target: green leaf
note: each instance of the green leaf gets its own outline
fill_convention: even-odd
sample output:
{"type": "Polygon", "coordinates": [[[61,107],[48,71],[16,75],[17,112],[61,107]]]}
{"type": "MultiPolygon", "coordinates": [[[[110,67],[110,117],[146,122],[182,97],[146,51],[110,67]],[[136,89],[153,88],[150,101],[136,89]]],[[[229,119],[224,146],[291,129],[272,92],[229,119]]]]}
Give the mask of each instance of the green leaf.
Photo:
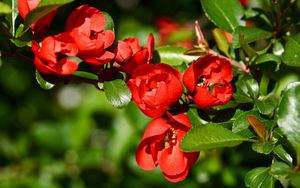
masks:
{"type": "Polygon", "coordinates": [[[300,187],[300,172],[296,172],[296,174],[295,172],[291,178],[291,182],[290,180],[291,183],[295,188],[300,187]]]}
{"type": "Polygon", "coordinates": [[[187,113],[187,115],[190,121],[193,126],[194,127],[205,124],[206,123],[208,123],[200,118],[196,108],[190,108],[187,113]]]}
{"type": "Polygon", "coordinates": [[[103,11],[101,12],[104,14],[105,18],[105,25],[104,30],[110,30],[114,31],[114,22],[112,18],[107,12],[103,11]]]}
{"type": "Polygon", "coordinates": [[[271,166],[270,172],[273,176],[277,177],[279,176],[283,176],[285,177],[291,174],[293,170],[292,169],[290,166],[283,162],[275,161],[271,166]]]}
{"type": "Polygon", "coordinates": [[[36,69],[36,79],[41,88],[47,90],[52,89],[55,85],[51,83],[50,83],[45,80],[44,79],[36,69]]]}
{"type": "Polygon", "coordinates": [[[229,44],[227,38],[226,38],[224,30],[218,28],[214,28],[212,32],[215,40],[217,44],[217,45],[221,52],[222,52],[227,56],[229,57],[230,56],[229,53],[229,44]]]}
{"type": "MultiPolygon", "coordinates": [[[[268,63],[267,65],[269,69],[270,67],[269,61],[270,62],[275,62],[275,68],[276,66],[275,71],[278,71],[281,63],[281,59],[280,57],[273,54],[268,53],[261,55],[257,56],[255,60],[251,63],[254,65],[258,65],[268,63]]],[[[272,70],[274,70],[273,68],[272,70]]]]}
{"type": "Polygon", "coordinates": [[[287,42],[285,46],[285,50],[282,56],[283,62],[284,63],[287,65],[291,66],[300,67],[300,34],[288,37],[287,38],[287,42]]]}
{"type": "Polygon", "coordinates": [[[297,154],[298,163],[300,163],[300,122],[300,102],[299,98],[300,94],[300,82],[293,82],[295,83],[290,83],[284,91],[280,102],[278,108],[276,115],[278,125],[281,130],[287,138],[288,140],[294,148],[297,154]]]}
{"type": "Polygon", "coordinates": [[[203,126],[198,126],[188,131],[188,132],[183,139],[181,144],[181,148],[185,151],[198,151],[202,150],[213,149],[221,147],[232,147],[236,146],[240,144],[244,141],[250,141],[250,140],[239,135],[235,134],[229,130],[219,125],[213,124],[214,123],[210,123],[203,126]]]}
{"type": "Polygon", "coordinates": [[[254,110],[244,112],[240,113],[236,116],[236,118],[233,123],[232,130],[232,132],[236,133],[244,137],[251,138],[256,136],[256,134],[252,128],[250,126],[249,121],[248,123],[247,118],[249,115],[253,115],[263,123],[267,131],[273,124],[273,122],[265,119],[261,117],[258,111],[254,109],[254,110]]]}
{"type": "Polygon", "coordinates": [[[239,35],[242,34],[246,43],[250,43],[258,40],[267,39],[271,37],[272,37],[272,33],[261,29],[260,28],[252,27],[250,27],[240,26],[236,28],[233,34],[233,40],[232,44],[234,48],[239,48],[240,46],[239,35]]]}
{"type": "Polygon", "coordinates": [[[234,98],[235,98],[237,102],[242,103],[252,102],[252,100],[257,98],[259,93],[259,86],[256,80],[254,79],[250,76],[243,76],[236,82],[237,92],[234,93],[234,98]]]}
{"type": "Polygon", "coordinates": [[[282,160],[286,162],[291,165],[293,164],[293,159],[287,152],[283,147],[282,145],[279,145],[274,148],[274,153],[282,160]]]}
{"type": "Polygon", "coordinates": [[[201,2],[202,7],[205,13],[210,20],[219,27],[231,33],[232,32],[234,31],[236,27],[241,25],[245,25],[245,22],[241,19],[244,14],[244,10],[238,0],[221,0],[223,1],[217,0],[200,0],[201,2]]]}
{"type": "Polygon", "coordinates": [[[275,179],[271,176],[269,174],[270,168],[266,167],[260,167],[253,169],[246,174],[245,179],[245,184],[247,187],[254,188],[272,188],[274,187],[275,179]]]}
{"type": "Polygon", "coordinates": [[[273,110],[274,111],[276,107],[276,103],[274,98],[268,97],[261,97],[256,100],[255,99],[255,104],[260,113],[264,115],[269,115],[273,114],[273,110]]]}
{"type": "Polygon", "coordinates": [[[79,77],[88,79],[98,81],[98,76],[95,74],[89,72],[81,71],[77,71],[75,72],[71,75],[77,76],[79,77]]]}
{"type": "Polygon", "coordinates": [[[41,0],[37,8],[34,9],[30,12],[28,14],[25,19],[24,24],[24,31],[26,31],[30,26],[32,24],[45,15],[63,5],[71,2],[75,0],[41,0]]]}
{"type": "Polygon", "coordinates": [[[160,62],[168,64],[172,66],[178,66],[182,64],[183,62],[190,63],[198,58],[198,56],[192,56],[183,54],[188,50],[186,48],[169,46],[163,46],[165,47],[160,47],[156,48],[156,50],[158,53],[160,60],[160,62]]]}
{"type": "Polygon", "coordinates": [[[2,2],[0,2],[0,15],[3,14],[8,14],[12,12],[12,10],[10,6],[2,2]]]}
{"type": "Polygon", "coordinates": [[[115,79],[117,80],[108,81],[104,81],[104,86],[103,84],[105,95],[107,99],[113,106],[117,108],[121,108],[127,105],[131,100],[131,94],[130,90],[124,81],[120,79],[115,79]]]}
{"type": "Polygon", "coordinates": [[[255,152],[263,154],[267,155],[269,154],[273,151],[274,145],[275,144],[264,142],[266,143],[257,142],[255,144],[254,142],[251,146],[253,151],[257,151],[255,152]]]}

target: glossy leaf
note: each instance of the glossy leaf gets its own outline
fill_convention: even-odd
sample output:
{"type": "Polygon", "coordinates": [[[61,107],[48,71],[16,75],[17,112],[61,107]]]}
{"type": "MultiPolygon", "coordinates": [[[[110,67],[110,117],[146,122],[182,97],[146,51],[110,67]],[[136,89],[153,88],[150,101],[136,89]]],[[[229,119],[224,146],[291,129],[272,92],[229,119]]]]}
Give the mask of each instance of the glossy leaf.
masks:
{"type": "Polygon", "coordinates": [[[207,124],[207,122],[200,118],[196,108],[190,108],[187,113],[187,115],[190,121],[193,126],[194,127],[205,124],[206,122],[207,124]]]}
{"type": "Polygon", "coordinates": [[[283,60],[283,63],[287,64],[287,65],[296,67],[300,67],[300,34],[297,35],[288,37],[287,38],[287,42],[285,46],[285,50],[282,56],[283,60]]]}
{"type": "Polygon", "coordinates": [[[73,75],[79,77],[88,79],[97,81],[98,80],[98,76],[95,74],[89,72],[81,71],[77,71],[72,74],[73,75]]]}
{"type": "Polygon", "coordinates": [[[52,89],[55,85],[46,81],[40,74],[36,69],[36,79],[41,88],[45,89],[46,90],[52,89]]]}
{"type": "Polygon", "coordinates": [[[209,149],[213,149],[223,147],[232,147],[236,146],[240,144],[244,141],[249,141],[249,139],[242,137],[219,125],[211,123],[210,123],[203,126],[198,126],[194,128],[191,129],[185,136],[181,144],[181,148],[186,151],[197,151],[209,149]]]}
{"type": "Polygon", "coordinates": [[[160,60],[160,62],[168,64],[172,66],[177,66],[182,64],[183,62],[190,63],[198,58],[198,56],[185,55],[184,53],[188,50],[186,48],[169,46],[165,46],[163,47],[159,47],[155,49],[157,50],[160,60]]]}
{"type": "Polygon", "coordinates": [[[300,82],[293,82],[295,83],[290,83],[284,91],[279,105],[278,108],[276,115],[278,125],[281,130],[287,138],[290,143],[294,148],[297,154],[297,157],[299,160],[300,156],[300,106],[300,102],[299,98],[300,94],[300,82]]]}
{"type": "Polygon", "coordinates": [[[232,132],[236,133],[244,137],[251,138],[255,137],[257,135],[254,131],[250,126],[249,121],[248,123],[247,118],[249,115],[253,115],[261,121],[265,126],[266,130],[273,126],[273,122],[269,120],[267,120],[261,117],[259,113],[255,108],[254,110],[243,112],[237,114],[236,118],[233,123],[232,130],[232,132]]]}
{"type": "Polygon", "coordinates": [[[200,0],[201,2],[202,7],[205,13],[210,20],[219,27],[231,33],[232,32],[234,31],[236,27],[241,25],[245,25],[245,22],[241,20],[241,19],[244,14],[244,10],[238,0],[221,0],[223,1],[217,0],[200,0]]]}
{"type": "Polygon", "coordinates": [[[212,33],[217,44],[217,45],[221,52],[222,52],[227,56],[229,57],[230,56],[229,53],[229,44],[227,39],[225,35],[225,31],[223,29],[215,28],[217,29],[213,29],[212,33]]]}
{"type": "Polygon", "coordinates": [[[268,53],[261,55],[256,57],[256,58],[253,62],[252,64],[257,65],[266,64],[266,62],[269,68],[270,66],[269,62],[274,62],[275,64],[275,71],[278,71],[280,67],[281,62],[281,58],[280,57],[270,53],[268,53]]]}
{"type": "Polygon", "coordinates": [[[274,99],[270,97],[266,98],[268,97],[263,98],[261,97],[256,100],[255,99],[255,104],[260,113],[265,115],[269,115],[273,114],[273,110],[274,111],[276,107],[276,103],[274,99]]]}
{"type": "Polygon", "coordinates": [[[275,161],[271,166],[270,173],[275,176],[288,176],[293,171],[291,167],[290,166],[283,162],[275,161]]]}
{"type": "Polygon", "coordinates": [[[252,27],[248,27],[240,26],[236,28],[233,34],[233,42],[232,44],[234,48],[239,48],[240,46],[240,44],[239,35],[242,34],[246,43],[250,43],[258,40],[267,39],[271,37],[272,37],[272,33],[261,29],[260,28],[252,27]]]}
{"type": "Polygon", "coordinates": [[[130,90],[124,81],[119,79],[115,79],[117,80],[108,81],[104,81],[104,85],[103,86],[106,98],[113,106],[117,108],[121,108],[127,105],[131,100],[131,94],[130,90]]]}
{"type": "Polygon", "coordinates": [[[249,76],[243,76],[236,82],[237,92],[234,93],[234,98],[238,101],[236,102],[243,103],[252,102],[252,100],[257,98],[259,93],[259,86],[256,80],[249,76]]]}
{"type": "Polygon", "coordinates": [[[289,153],[287,153],[287,152],[283,147],[282,145],[279,145],[274,148],[274,153],[282,160],[290,164],[291,166],[293,163],[293,159],[289,153]]]}
{"type": "Polygon", "coordinates": [[[34,9],[30,12],[28,14],[25,19],[24,24],[24,31],[26,31],[30,26],[33,23],[45,15],[63,5],[71,2],[75,0],[41,0],[37,8],[34,9]]]}
{"type": "Polygon", "coordinates": [[[255,144],[254,142],[251,146],[253,151],[257,151],[255,152],[263,154],[268,155],[272,152],[274,148],[274,144],[265,142],[266,143],[257,142],[255,144]]]}
{"type": "Polygon", "coordinates": [[[259,167],[254,169],[253,169],[246,174],[245,179],[245,183],[247,187],[254,188],[272,188],[274,187],[275,179],[269,174],[270,168],[266,167],[259,167]]]}
{"type": "Polygon", "coordinates": [[[0,2],[0,15],[3,14],[8,14],[12,12],[12,11],[11,7],[7,4],[3,2],[0,2]]]}

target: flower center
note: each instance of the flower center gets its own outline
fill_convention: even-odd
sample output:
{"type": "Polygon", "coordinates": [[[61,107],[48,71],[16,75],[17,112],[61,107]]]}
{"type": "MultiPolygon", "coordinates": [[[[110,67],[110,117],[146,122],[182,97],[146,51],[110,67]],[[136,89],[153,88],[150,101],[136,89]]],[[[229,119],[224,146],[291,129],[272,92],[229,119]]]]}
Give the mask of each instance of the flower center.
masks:
{"type": "Polygon", "coordinates": [[[199,78],[197,86],[202,87],[210,87],[212,85],[208,80],[207,81],[205,77],[200,77],[200,80],[199,78]]]}
{"type": "Polygon", "coordinates": [[[173,127],[168,130],[170,131],[168,131],[164,141],[164,148],[167,149],[171,147],[171,145],[175,145],[177,140],[176,133],[176,131],[173,127]]]}

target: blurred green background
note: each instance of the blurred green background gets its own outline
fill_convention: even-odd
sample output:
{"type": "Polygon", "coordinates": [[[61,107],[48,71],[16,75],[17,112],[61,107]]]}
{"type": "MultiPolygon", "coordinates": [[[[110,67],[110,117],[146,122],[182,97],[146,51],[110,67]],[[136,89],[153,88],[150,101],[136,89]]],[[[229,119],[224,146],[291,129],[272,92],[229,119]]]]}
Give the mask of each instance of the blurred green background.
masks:
{"type": "MultiPolygon", "coordinates": [[[[58,84],[53,89],[48,91],[41,89],[35,80],[35,71],[31,61],[20,57],[2,59],[0,70],[0,188],[60,188],[64,187],[77,188],[120,187],[186,187],[190,188],[203,187],[244,187],[244,176],[247,171],[257,166],[267,166],[265,157],[249,150],[250,145],[244,144],[234,149],[224,149],[202,152],[199,161],[191,170],[189,177],[184,181],[176,184],[170,183],[164,179],[159,169],[149,172],[141,170],[135,162],[135,150],[146,126],[150,119],[141,114],[135,105],[131,104],[123,109],[114,109],[106,100],[105,95],[90,85],[78,83],[58,84]]],[[[167,16],[181,23],[193,23],[194,19],[204,19],[199,0],[158,0],[144,1],[140,0],[82,1],[78,0],[61,8],[56,16],[50,31],[51,35],[63,31],[68,14],[77,6],[86,3],[110,14],[114,20],[117,39],[123,39],[130,36],[140,38],[143,45],[150,31],[157,35],[157,30],[154,23],[158,16],[167,16]]],[[[209,36],[210,31],[204,29],[209,36]]],[[[32,55],[28,49],[28,54],[32,55]]]]}

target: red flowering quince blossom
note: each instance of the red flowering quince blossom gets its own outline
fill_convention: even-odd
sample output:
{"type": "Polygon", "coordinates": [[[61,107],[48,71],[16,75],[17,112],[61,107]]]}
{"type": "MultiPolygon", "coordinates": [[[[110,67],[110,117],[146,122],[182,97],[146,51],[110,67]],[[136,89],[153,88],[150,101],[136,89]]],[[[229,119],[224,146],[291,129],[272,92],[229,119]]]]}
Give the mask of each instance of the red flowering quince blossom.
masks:
{"type": "Polygon", "coordinates": [[[113,44],[115,37],[114,32],[110,30],[104,30],[106,22],[105,15],[97,9],[93,7],[87,5],[83,5],[76,8],[70,15],[67,20],[66,26],[66,30],[75,40],[79,50],[78,55],[79,57],[88,63],[95,65],[100,65],[110,62],[114,57],[114,53],[108,51],[107,49],[113,44]]]}
{"type": "Polygon", "coordinates": [[[176,22],[170,18],[168,17],[160,17],[156,20],[155,24],[159,31],[159,44],[161,45],[165,45],[170,44],[182,47],[189,48],[193,48],[193,41],[191,37],[189,36],[186,37],[181,39],[182,40],[174,40],[177,42],[172,42],[174,41],[170,40],[172,37],[172,35],[176,35],[176,33],[185,32],[191,30],[188,25],[184,25],[176,22]]]}
{"type": "Polygon", "coordinates": [[[131,91],[132,95],[132,99],[137,105],[144,114],[150,117],[154,118],[162,116],[168,109],[168,108],[180,98],[183,92],[183,87],[180,81],[181,80],[181,76],[180,72],[170,66],[166,64],[161,63],[156,65],[150,64],[145,64],[140,66],[134,70],[132,77],[127,83],[131,91]]]}
{"type": "MultiPolygon", "coordinates": [[[[47,36],[47,32],[54,17],[57,11],[58,10],[54,10],[47,14],[42,17],[35,22],[30,27],[34,35],[38,41],[40,41],[47,36]]],[[[24,19],[25,19],[28,13],[35,8],[36,8],[41,0],[18,0],[18,8],[20,16],[24,19]]]]}
{"type": "Polygon", "coordinates": [[[149,123],[146,129],[139,145],[137,149],[136,155],[136,159],[137,163],[142,169],[147,170],[152,170],[158,165],[166,179],[172,182],[176,182],[184,180],[187,176],[191,166],[195,163],[199,156],[199,152],[183,152],[180,148],[180,144],[182,139],[188,130],[192,127],[188,118],[185,114],[172,115],[168,112],[166,117],[160,117],[153,120],[149,123]]]}
{"type": "Polygon", "coordinates": [[[35,56],[34,59],[34,64],[38,71],[47,74],[69,75],[76,71],[78,67],[78,63],[74,60],[68,59],[68,55],[70,57],[76,56],[78,52],[78,49],[72,37],[71,37],[66,33],[62,33],[54,36],[49,36],[41,42],[40,47],[34,40],[32,43],[32,50],[35,56]]]}
{"type": "Polygon", "coordinates": [[[213,106],[220,105],[227,103],[230,99],[233,93],[232,85],[229,83],[232,79],[232,68],[230,63],[227,59],[209,54],[199,58],[192,63],[185,72],[183,78],[183,82],[187,89],[190,95],[193,99],[195,104],[200,108],[205,108],[213,106]]]}
{"type": "Polygon", "coordinates": [[[150,64],[153,56],[154,50],[154,38],[152,34],[149,34],[146,47],[145,48],[141,47],[140,43],[138,38],[128,38],[124,40],[119,40],[118,43],[117,47],[113,48],[116,55],[115,60],[120,66],[120,69],[129,75],[133,73],[134,69],[143,64],[150,64]]]}

